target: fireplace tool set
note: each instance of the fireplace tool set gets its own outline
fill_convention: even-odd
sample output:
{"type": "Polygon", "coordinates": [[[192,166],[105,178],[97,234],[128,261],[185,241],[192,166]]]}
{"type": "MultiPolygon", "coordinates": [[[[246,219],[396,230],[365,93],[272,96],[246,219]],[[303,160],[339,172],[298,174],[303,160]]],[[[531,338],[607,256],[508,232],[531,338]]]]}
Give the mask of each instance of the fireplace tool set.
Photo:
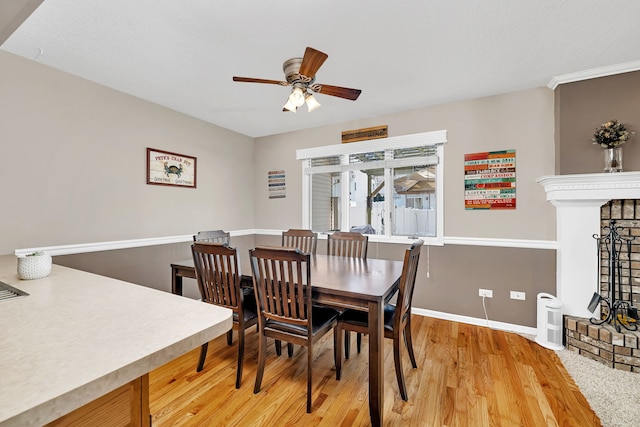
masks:
{"type": "Polygon", "coordinates": [[[597,242],[598,266],[599,275],[602,256],[602,251],[605,250],[608,258],[608,275],[609,293],[608,297],[604,297],[595,291],[588,308],[593,313],[599,304],[603,304],[600,318],[591,318],[590,323],[598,325],[605,323],[613,323],[617,332],[621,332],[621,326],[630,331],[638,331],[637,321],[640,320],[638,310],[634,305],[633,292],[633,280],[631,270],[631,247],[634,236],[622,236],[619,232],[625,228],[616,225],[616,219],[611,219],[608,226],[602,227],[607,234],[603,236],[593,235],[597,242]],[[623,265],[620,255],[623,249],[626,249],[626,258],[628,267],[627,274],[629,289],[628,299],[624,298],[623,285],[623,265]]]}

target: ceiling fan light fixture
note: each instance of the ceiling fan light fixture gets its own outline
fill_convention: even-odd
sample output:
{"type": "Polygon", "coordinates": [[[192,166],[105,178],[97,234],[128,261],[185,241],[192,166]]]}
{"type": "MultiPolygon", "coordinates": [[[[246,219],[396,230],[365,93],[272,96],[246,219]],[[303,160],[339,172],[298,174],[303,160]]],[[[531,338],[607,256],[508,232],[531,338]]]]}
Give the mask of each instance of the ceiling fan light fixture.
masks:
{"type": "Polygon", "coordinates": [[[299,87],[295,87],[289,97],[289,101],[287,102],[290,102],[297,107],[298,107],[302,106],[305,102],[305,98],[303,90],[299,87]]]}
{"type": "Polygon", "coordinates": [[[315,111],[318,107],[322,106],[321,105],[312,94],[308,94],[305,99],[307,105],[308,111],[309,112],[315,111]]]}
{"type": "Polygon", "coordinates": [[[283,107],[285,110],[290,111],[295,113],[297,109],[297,106],[292,103],[290,97],[287,100],[287,101],[283,107]]]}

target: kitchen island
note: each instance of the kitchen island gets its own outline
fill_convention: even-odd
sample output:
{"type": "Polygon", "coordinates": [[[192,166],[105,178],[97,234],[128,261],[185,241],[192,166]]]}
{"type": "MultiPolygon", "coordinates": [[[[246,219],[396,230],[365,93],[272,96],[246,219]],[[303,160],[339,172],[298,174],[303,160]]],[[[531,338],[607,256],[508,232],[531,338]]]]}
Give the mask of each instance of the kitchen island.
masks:
{"type": "Polygon", "coordinates": [[[148,372],[224,333],[232,327],[231,310],[149,288],[53,264],[51,275],[43,279],[23,281],[18,279],[16,257],[12,255],[0,256],[0,281],[30,295],[0,301],[0,416],[0,426],[41,426],[56,420],[70,423],[74,420],[94,421],[101,417],[108,419],[112,414],[117,420],[112,425],[149,425],[148,390],[148,372]],[[125,405],[130,412],[124,414],[121,405],[125,405]]]}

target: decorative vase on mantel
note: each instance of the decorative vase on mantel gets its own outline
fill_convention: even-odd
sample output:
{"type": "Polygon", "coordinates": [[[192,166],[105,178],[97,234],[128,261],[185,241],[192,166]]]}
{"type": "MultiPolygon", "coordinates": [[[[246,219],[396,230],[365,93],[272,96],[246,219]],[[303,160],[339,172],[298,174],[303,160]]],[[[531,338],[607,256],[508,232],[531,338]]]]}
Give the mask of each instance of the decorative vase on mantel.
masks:
{"type": "Polygon", "coordinates": [[[608,148],[604,149],[604,168],[605,172],[614,173],[619,172],[623,172],[622,162],[623,154],[622,147],[616,146],[617,147],[608,148]]]}
{"type": "Polygon", "coordinates": [[[615,119],[611,119],[598,127],[593,135],[592,142],[604,149],[604,168],[605,172],[614,173],[623,171],[622,164],[622,150],[621,145],[629,141],[636,132],[627,130],[624,124],[615,119]]]}

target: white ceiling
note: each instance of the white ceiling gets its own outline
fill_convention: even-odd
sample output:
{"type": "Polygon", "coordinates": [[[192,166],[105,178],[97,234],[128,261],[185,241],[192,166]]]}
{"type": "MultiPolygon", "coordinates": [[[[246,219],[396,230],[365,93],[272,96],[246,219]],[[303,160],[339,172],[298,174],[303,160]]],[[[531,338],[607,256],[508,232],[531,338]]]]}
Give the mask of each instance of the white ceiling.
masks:
{"type": "Polygon", "coordinates": [[[456,101],[548,85],[553,76],[640,60],[640,0],[326,0],[315,2],[275,0],[47,0],[1,45],[2,49],[254,138],[456,101]],[[320,94],[315,96],[323,106],[309,114],[304,106],[297,114],[281,112],[290,89],[283,86],[232,82],[232,75],[283,80],[282,63],[292,57],[302,56],[307,45],[330,55],[316,75],[316,82],[363,90],[357,102],[320,94]]]}

